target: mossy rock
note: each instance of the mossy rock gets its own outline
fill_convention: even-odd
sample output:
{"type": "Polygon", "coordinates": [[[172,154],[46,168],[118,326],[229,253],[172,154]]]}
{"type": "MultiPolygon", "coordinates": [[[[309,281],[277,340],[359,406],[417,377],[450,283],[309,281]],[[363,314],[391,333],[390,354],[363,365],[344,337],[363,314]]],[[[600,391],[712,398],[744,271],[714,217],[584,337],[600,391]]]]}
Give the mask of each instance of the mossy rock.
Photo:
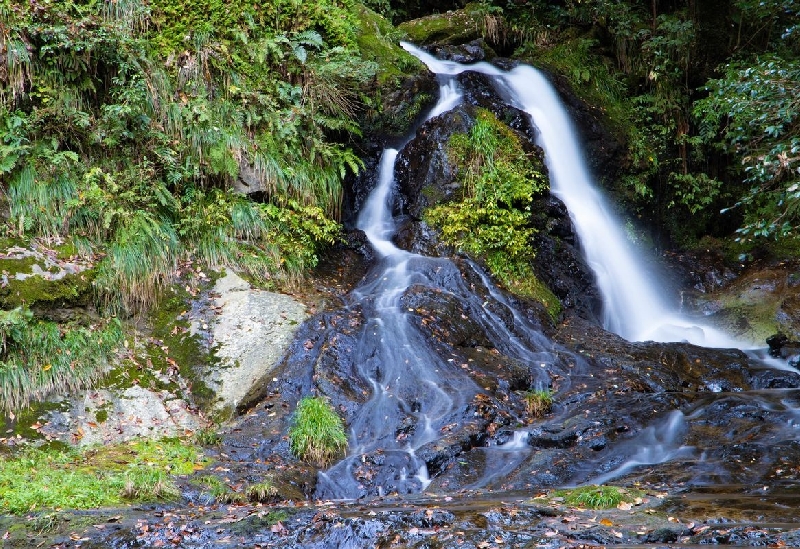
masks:
{"type": "Polygon", "coordinates": [[[89,304],[93,289],[92,284],[95,274],[94,270],[73,274],[68,274],[59,279],[48,279],[40,275],[32,275],[22,280],[14,278],[9,279],[6,287],[0,289],[0,306],[5,309],[12,309],[16,307],[25,305],[32,307],[52,306],[56,307],[71,306],[84,306],[89,304]]]}
{"type": "Polygon", "coordinates": [[[410,41],[416,45],[443,44],[462,44],[480,37],[481,33],[482,17],[477,8],[477,4],[468,4],[465,8],[440,14],[431,15],[399,24],[398,29],[406,33],[410,41]]]}
{"type": "Polygon", "coordinates": [[[368,133],[398,135],[403,135],[428,107],[435,101],[437,86],[435,78],[423,63],[399,46],[399,40],[406,36],[380,15],[363,6],[359,11],[361,33],[358,39],[358,45],[364,58],[375,62],[378,66],[375,85],[368,100],[371,107],[364,117],[363,125],[368,133]]]}

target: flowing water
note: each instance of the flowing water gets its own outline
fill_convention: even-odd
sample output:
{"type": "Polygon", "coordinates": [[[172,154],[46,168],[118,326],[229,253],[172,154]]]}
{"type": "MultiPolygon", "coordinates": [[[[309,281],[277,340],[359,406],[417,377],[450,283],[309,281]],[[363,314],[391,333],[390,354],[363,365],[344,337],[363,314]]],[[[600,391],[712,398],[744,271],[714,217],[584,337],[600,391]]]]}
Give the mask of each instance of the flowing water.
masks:
{"type": "MultiPolygon", "coordinates": [[[[362,308],[364,321],[354,349],[354,364],[370,388],[368,401],[358,408],[350,422],[350,444],[347,457],[319,476],[316,497],[342,499],[424,491],[431,481],[424,455],[444,437],[443,433],[464,419],[463,412],[483,390],[463,369],[468,366],[442,357],[413,323],[404,299],[412,288],[448,296],[475,315],[498,352],[531,368],[530,386],[547,390],[557,378],[556,400],[583,376],[592,377],[581,357],[552,343],[494,287],[486,275],[473,263],[459,268],[447,259],[431,258],[401,250],[392,241],[396,228],[392,215],[395,193],[394,167],[399,150],[386,148],[382,156],[376,186],[361,211],[357,226],[364,231],[380,259],[350,296],[351,306],[362,308]],[[464,268],[471,271],[472,284],[465,282],[464,268]]],[[[440,99],[427,118],[432,118],[457,106],[462,99],[455,76],[469,69],[489,76],[502,95],[531,116],[550,171],[552,191],[567,204],[588,260],[595,273],[605,301],[604,327],[630,340],[685,341],[709,347],[748,348],[750,343],[737,341],[714,328],[678,314],[664,297],[656,275],[649,271],[593,183],[569,118],[552,87],[537,71],[524,65],[507,72],[486,63],[467,65],[438,60],[411,45],[402,45],[427,64],[440,80],[440,99]]],[[[719,478],[725,455],[708,456],[699,437],[690,433],[693,423],[722,431],[714,412],[720,409],[741,410],[740,417],[769,416],[771,442],[788,445],[795,438],[798,426],[794,391],[784,395],[771,391],[712,394],[722,389],[708,386],[709,396],[697,399],[686,398],[681,409],[664,408],[649,424],[598,454],[598,462],[576,467],[572,482],[604,483],[667,462],[677,461],[688,470],[687,477],[696,484],[739,482],[741,478],[719,478]]],[[[462,485],[476,490],[496,484],[507,475],[514,474],[536,455],[529,441],[532,430],[521,428],[499,443],[491,443],[471,449],[481,454],[482,470],[462,485]]],[[[730,429],[729,436],[735,436],[739,427],[730,429]]]]}
{"type": "Polygon", "coordinates": [[[618,219],[614,216],[602,194],[596,188],[569,116],[553,87],[540,72],[530,66],[520,65],[507,73],[487,63],[468,65],[438,59],[408,43],[403,43],[403,47],[423,61],[434,73],[453,75],[469,70],[495,77],[495,84],[505,89],[514,104],[530,115],[538,132],[537,141],[545,152],[545,161],[549,171],[552,192],[566,204],[582,244],[584,254],[594,273],[603,296],[605,328],[632,341],[685,341],[709,347],[752,347],[752,343],[738,341],[715,328],[681,316],[664,298],[664,291],[656,273],[648,268],[648,262],[642,261],[643,251],[634,247],[626,236],[618,219]]]}
{"type": "MultiPolygon", "coordinates": [[[[321,475],[316,493],[320,497],[341,499],[362,497],[371,491],[365,485],[375,486],[373,496],[390,492],[411,493],[426,489],[429,481],[426,463],[416,455],[421,448],[437,439],[446,426],[459,421],[459,414],[480,389],[454,360],[442,359],[409,320],[408,312],[401,302],[404,294],[410,287],[423,287],[455,296],[464,307],[480,312],[483,327],[503,354],[529,364],[545,364],[550,372],[562,370],[562,359],[554,345],[512,307],[476,266],[470,265],[491,298],[491,302],[480,299],[466,284],[456,266],[447,259],[431,258],[401,250],[390,241],[396,229],[391,213],[395,187],[394,166],[398,151],[390,148],[383,151],[376,185],[360,213],[357,226],[364,231],[380,259],[361,285],[351,293],[351,301],[362,308],[365,324],[354,352],[360,376],[371,384],[371,398],[358,411],[350,426],[349,456],[321,475]],[[384,476],[376,480],[360,466],[379,462],[384,476]]],[[[440,99],[427,117],[433,117],[451,109],[461,101],[461,94],[454,79],[443,74],[440,81],[440,99]]],[[[545,388],[549,386],[549,373],[543,370],[533,370],[540,378],[531,380],[534,386],[545,388]]]]}

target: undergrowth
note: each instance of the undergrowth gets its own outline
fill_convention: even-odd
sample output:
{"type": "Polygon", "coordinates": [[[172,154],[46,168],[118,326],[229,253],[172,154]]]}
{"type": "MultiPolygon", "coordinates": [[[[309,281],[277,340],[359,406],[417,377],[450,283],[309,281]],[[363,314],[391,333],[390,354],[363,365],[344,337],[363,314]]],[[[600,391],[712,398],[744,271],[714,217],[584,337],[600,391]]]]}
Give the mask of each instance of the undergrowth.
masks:
{"type": "Polygon", "coordinates": [[[11,412],[28,405],[31,400],[43,398],[56,391],[67,391],[72,392],[89,387],[107,372],[115,351],[122,338],[122,332],[119,322],[115,319],[90,326],[64,325],[35,319],[29,309],[17,308],[10,311],[0,311],[0,412],[11,412]]]}
{"type": "Polygon", "coordinates": [[[179,439],[166,439],[160,441],[144,440],[85,449],[65,449],[28,448],[13,456],[0,461],[0,512],[16,514],[51,509],[88,509],[130,502],[172,501],[180,497],[174,475],[186,475],[205,466],[207,460],[197,448],[179,439]]]}

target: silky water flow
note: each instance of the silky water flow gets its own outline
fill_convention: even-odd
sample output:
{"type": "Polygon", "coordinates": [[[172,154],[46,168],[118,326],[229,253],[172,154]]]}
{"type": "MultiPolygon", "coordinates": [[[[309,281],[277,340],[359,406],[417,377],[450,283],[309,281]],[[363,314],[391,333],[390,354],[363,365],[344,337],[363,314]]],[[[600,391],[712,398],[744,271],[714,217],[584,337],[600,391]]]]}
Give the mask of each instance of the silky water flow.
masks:
{"type": "MultiPolygon", "coordinates": [[[[392,241],[396,229],[392,214],[395,197],[394,168],[398,149],[386,149],[381,156],[377,185],[362,208],[358,221],[379,259],[349,299],[361,306],[365,321],[355,352],[360,376],[371,385],[371,395],[350,423],[348,456],[320,475],[316,494],[319,498],[346,499],[423,491],[431,481],[421,452],[439,439],[443,430],[482,389],[454,363],[440,357],[410,321],[401,299],[410,288],[419,285],[456,296],[464,306],[480,312],[481,324],[495,346],[505,355],[536,368],[532,386],[548,389],[552,375],[562,379],[559,391],[568,390],[571,376],[580,376],[586,369],[582,358],[553,344],[505,298],[475,264],[467,264],[483,287],[483,298],[467,285],[457,266],[447,259],[431,258],[401,250],[392,241]],[[376,478],[367,489],[359,479],[364,463],[381,463],[376,478]]],[[[569,117],[551,84],[536,70],[523,64],[507,72],[487,63],[467,65],[437,59],[407,42],[402,46],[425,63],[440,81],[440,98],[426,119],[435,117],[457,106],[463,100],[455,76],[469,70],[489,76],[500,93],[532,117],[550,174],[552,192],[567,205],[583,249],[604,297],[604,327],[631,341],[684,341],[708,347],[749,349],[757,346],[736,340],[716,328],[677,313],[663,298],[658,278],[639,258],[643,255],[629,241],[591,177],[569,117]]],[[[598,475],[575,474],[575,483],[606,483],[640,467],[681,459],[698,471],[697,475],[714,476],[714,465],[704,462],[704,451],[684,444],[689,421],[702,419],[714,400],[687,410],[666,410],[648,426],[616,448],[618,465],[598,475]]],[[[504,444],[474,449],[491,454],[491,465],[469,488],[480,488],[514,470],[532,454],[527,430],[519,430],[504,444]]],[[[764,391],[747,395],[786,416],[787,429],[795,429],[799,422],[794,393],[776,397],[774,392],[764,391]]],[[[785,367],[768,361],[763,367],[785,367]]]]}

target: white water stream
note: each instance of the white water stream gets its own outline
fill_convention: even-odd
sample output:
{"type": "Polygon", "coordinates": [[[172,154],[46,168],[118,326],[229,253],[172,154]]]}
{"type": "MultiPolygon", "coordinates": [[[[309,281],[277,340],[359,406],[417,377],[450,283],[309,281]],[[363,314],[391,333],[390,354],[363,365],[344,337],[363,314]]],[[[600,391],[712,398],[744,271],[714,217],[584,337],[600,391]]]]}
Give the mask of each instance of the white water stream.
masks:
{"type": "Polygon", "coordinates": [[[664,288],[659,282],[657,275],[647,268],[647,262],[640,260],[646,254],[632,245],[595,184],[586,164],[577,136],[570,119],[554,88],[540,72],[530,66],[520,65],[507,73],[487,63],[468,65],[439,60],[410,44],[401,43],[405,49],[423,61],[434,73],[452,75],[470,70],[495,77],[495,81],[506,89],[517,107],[529,114],[539,132],[537,140],[545,152],[545,161],[550,173],[551,191],[567,205],[587,259],[594,272],[604,300],[604,327],[631,341],[685,341],[708,347],[753,348],[752,342],[738,341],[717,329],[681,315],[668,305],[664,297],[664,288]]]}
{"type": "MultiPolygon", "coordinates": [[[[604,327],[631,341],[688,342],[707,347],[751,349],[759,347],[751,342],[737,340],[718,329],[681,314],[670,305],[657,274],[647,267],[651,262],[644,260],[646,252],[636,248],[627,237],[603,196],[597,189],[586,163],[573,125],[554,88],[536,69],[522,65],[506,72],[486,63],[467,65],[439,60],[410,44],[402,43],[403,47],[421,60],[436,74],[456,75],[469,70],[493,77],[493,82],[519,108],[530,115],[538,131],[537,142],[545,152],[545,161],[549,171],[552,192],[566,204],[579,237],[586,258],[595,275],[604,300],[604,327]]],[[[681,411],[674,410],[666,417],[643,430],[638,436],[619,448],[620,452],[628,457],[612,470],[592,479],[591,483],[604,483],[623,475],[638,467],[680,459],[686,460],[703,459],[697,450],[683,445],[688,420],[681,411]]],[[[524,443],[527,433],[518,432],[505,450],[507,464],[499,467],[510,469],[530,452],[524,443]]]]}

